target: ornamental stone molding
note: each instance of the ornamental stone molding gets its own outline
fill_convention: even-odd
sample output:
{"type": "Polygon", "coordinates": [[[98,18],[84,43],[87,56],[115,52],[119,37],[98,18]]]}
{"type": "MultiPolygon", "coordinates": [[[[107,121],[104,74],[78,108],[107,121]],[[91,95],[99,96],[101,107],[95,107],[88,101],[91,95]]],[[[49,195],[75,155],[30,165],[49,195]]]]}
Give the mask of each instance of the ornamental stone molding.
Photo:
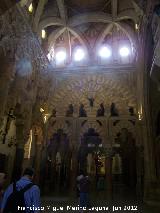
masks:
{"type": "Polygon", "coordinates": [[[109,124],[110,128],[110,132],[113,138],[116,138],[118,133],[120,133],[123,128],[124,130],[124,128],[128,130],[130,132],[131,132],[135,139],[136,139],[137,135],[136,126],[137,124],[136,123],[137,119],[135,118],[130,117],[130,118],[128,117],[120,120],[119,121],[117,117],[117,124],[115,118],[114,120],[110,120],[109,124]]]}
{"type": "Polygon", "coordinates": [[[62,75],[63,78],[58,80],[57,85],[55,89],[55,92],[52,97],[50,101],[50,109],[52,112],[52,108],[56,109],[56,116],[65,116],[65,112],[67,111],[68,105],[72,103],[74,106],[74,116],[79,116],[78,113],[80,103],[84,104],[86,112],[89,117],[96,116],[96,112],[100,104],[103,102],[106,108],[106,113],[109,114],[110,106],[112,102],[116,103],[119,110],[121,114],[127,114],[127,106],[133,106],[136,113],[136,108],[137,106],[135,90],[134,88],[135,82],[134,78],[132,74],[125,74],[127,73],[117,75],[112,73],[104,74],[90,74],[84,73],[86,74],[75,74],[71,76],[66,76],[62,75]],[[93,107],[90,107],[89,102],[89,98],[94,98],[94,103],[93,107]]]}
{"type": "Polygon", "coordinates": [[[89,119],[81,121],[80,133],[80,137],[83,137],[84,133],[86,133],[87,132],[89,128],[93,128],[95,131],[96,132],[100,135],[100,137],[102,140],[102,144],[105,144],[106,143],[105,139],[106,141],[107,129],[105,123],[106,123],[105,120],[101,119],[96,118],[98,119],[97,120],[93,119],[94,120],[90,119],[89,119]]]}
{"type": "Polygon", "coordinates": [[[71,140],[71,138],[73,134],[73,121],[69,119],[65,118],[60,118],[58,119],[54,118],[49,121],[48,130],[48,138],[51,138],[52,137],[54,133],[56,133],[58,129],[63,129],[63,131],[71,140]]]}

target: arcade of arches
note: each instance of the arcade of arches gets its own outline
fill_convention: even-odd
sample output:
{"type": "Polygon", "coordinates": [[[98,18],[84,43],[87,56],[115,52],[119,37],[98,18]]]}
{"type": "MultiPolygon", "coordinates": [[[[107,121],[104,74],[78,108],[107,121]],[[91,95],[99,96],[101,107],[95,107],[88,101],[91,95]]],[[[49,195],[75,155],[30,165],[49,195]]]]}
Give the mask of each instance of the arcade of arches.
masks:
{"type": "Polygon", "coordinates": [[[157,204],[160,200],[160,67],[160,6],[159,1],[105,0],[19,0],[19,2],[12,0],[4,0],[5,4],[0,4],[0,151],[0,172],[7,172],[7,183],[20,177],[24,167],[31,166],[36,170],[35,182],[39,184],[43,195],[57,196],[69,193],[74,196],[77,175],[80,171],[84,171],[91,177],[91,193],[96,194],[100,190],[109,199],[114,199],[124,191],[129,195],[133,194],[134,199],[138,198],[149,204],[157,204]],[[81,50],[80,55],[75,55],[77,48],[81,50]],[[100,53],[102,47],[106,48],[100,53]]]}

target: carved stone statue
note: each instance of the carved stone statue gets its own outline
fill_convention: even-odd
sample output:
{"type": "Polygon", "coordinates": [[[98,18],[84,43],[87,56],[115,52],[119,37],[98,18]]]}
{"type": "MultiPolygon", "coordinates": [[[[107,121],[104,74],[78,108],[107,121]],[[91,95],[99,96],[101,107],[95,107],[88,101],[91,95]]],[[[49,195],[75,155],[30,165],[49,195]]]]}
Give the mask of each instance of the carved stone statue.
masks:
{"type": "Polygon", "coordinates": [[[118,109],[116,107],[115,103],[112,103],[110,109],[111,116],[119,116],[118,109]]]}
{"type": "Polygon", "coordinates": [[[84,108],[84,106],[85,105],[81,104],[79,110],[79,117],[87,117],[87,114],[84,108]]]}
{"type": "Polygon", "coordinates": [[[73,115],[74,109],[72,104],[69,104],[68,109],[66,112],[66,117],[72,117],[73,115]]]}
{"type": "Polygon", "coordinates": [[[94,98],[88,98],[90,107],[93,107],[94,105],[94,98]]]}
{"type": "Polygon", "coordinates": [[[56,110],[54,109],[53,108],[51,117],[56,117],[56,110]]]}
{"type": "Polygon", "coordinates": [[[99,109],[97,111],[97,116],[96,114],[97,117],[102,116],[104,116],[105,111],[103,103],[101,103],[99,109]]]}
{"type": "Polygon", "coordinates": [[[133,107],[129,107],[129,110],[128,108],[130,116],[134,116],[134,108],[133,107]]]}

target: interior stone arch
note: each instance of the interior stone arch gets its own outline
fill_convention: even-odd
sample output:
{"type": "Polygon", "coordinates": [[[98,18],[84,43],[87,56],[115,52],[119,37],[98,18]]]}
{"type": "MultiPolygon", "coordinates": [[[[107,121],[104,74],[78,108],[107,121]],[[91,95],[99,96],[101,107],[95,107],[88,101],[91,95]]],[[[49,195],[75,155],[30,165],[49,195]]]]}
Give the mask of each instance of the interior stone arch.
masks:
{"type": "Polygon", "coordinates": [[[112,132],[113,138],[116,138],[118,133],[120,133],[123,128],[124,130],[124,128],[128,130],[130,132],[131,132],[135,139],[137,138],[136,126],[135,125],[136,121],[135,123],[134,119],[131,123],[131,121],[120,121],[117,125],[113,127],[113,131],[112,132]]]}
{"type": "Polygon", "coordinates": [[[87,129],[93,128],[95,131],[96,132],[100,135],[100,137],[102,140],[102,144],[106,143],[105,142],[105,128],[103,123],[102,121],[102,126],[101,126],[95,121],[91,121],[87,120],[83,126],[81,126],[80,135],[81,138],[84,134],[85,133],[89,130],[87,129]]]}
{"type": "Polygon", "coordinates": [[[57,119],[53,119],[49,121],[48,132],[48,138],[50,138],[54,135],[53,134],[57,132],[57,130],[62,129],[65,134],[67,134],[67,135],[71,141],[72,137],[72,123],[70,121],[66,122],[68,121],[66,119],[62,119],[56,120],[57,119]],[[70,124],[71,126],[68,126],[68,122],[70,122],[70,124]]]}

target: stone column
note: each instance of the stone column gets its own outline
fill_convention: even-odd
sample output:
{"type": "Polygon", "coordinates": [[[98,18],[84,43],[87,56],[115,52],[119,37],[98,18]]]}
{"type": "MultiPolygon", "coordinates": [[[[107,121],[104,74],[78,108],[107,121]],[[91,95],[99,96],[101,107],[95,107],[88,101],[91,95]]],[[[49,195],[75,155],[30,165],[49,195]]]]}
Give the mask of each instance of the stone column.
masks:
{"type": "Polygon", "coordinates": [[[39,182],[41,189],[41,194],[43,194],[45,190],[46,180],[46,169],[47,155],[47,151],[45,146],[43,146],[41,150],[41,156],[40,167],[40,171],[39,182]]]}
{"type": "Polygon", "coordinates": [[[136,166],[137,178],[137,182],[136,186],[137,196],[140,197],[140,200],[143,196],[144,180],[144,146],[143,135],[141,123],[142,123],[141,121],[137,121],[136,128],[137,131],[135,132],[137,133],[136,140],[136,166]]]}
{"type": "Polygon", "coordinates": [[[6,56],[0,55],[0,60],[1,64],[0,69],[0,104],[0,118],[1,120],[4,115],[7,101],[8,95],[10,84],[15,72],[15,60],[9,56],[6,56]]]}
{"type": "Polygon", "coordinates": [[[56,184],[55,184],[57,180],[55,179],[57,178],[56,175],[56,153],[54,152],[52,153],[51,162],[51,168],[50,175],[51,175],[49,187],[50,187],[49,190],[50,191],[52,192],[53,190],[57,189],[58,185],[57,187],[56,184]]]}
{"type": "Polygon", "coordinates": [[[41,155],[41,151],[42,147],[41,144],[36,144],[35,151],[36,149],[34,160],[35,175],[35,180],[37,184],[40,182],[40,169],[41,155]]]}
{"type": "Polygon", "coordinates": [[[78,170],[78,151],[77,147],[74,147],[72,151],[71,164],[71,173],[70,178],[71,176],[70,181],[71,191],[74,195],[76,192],[76,181],[78,170]]]}
{"type": "Polygon", "coordinates": [[[153,146],[151,142],[152,142],[151,134],[148,123],[147,119],[146,118],[143,122],[143,119],[139,125],[139,127],[141,131],[141,138],[144,149],[144,178],[143,176],[144,182],[143,180],[144,184],[143,187],[144,191],[144,195],[143,197],[144,201],[148,201],[150,199],[150,195],[153,188],[152,183],[155,179],[155,167],[153,157],[154,159],[153,152],[153,146]]]}
{"type": "Polygon", "coordinates": [[[153,153],[153,144],[152,144],[154,141],[151,135],[151,133],[149,129],[150,128],[149,125],[145,125],[142,127],[143,131],[143,140],[145,141],[144,148],[144,195],[143,199],[145,203],[146,202],[149,203],[153,201],[158,203],[159,202],[158,198],[160,197],[160,190],[159,183],[157,183],[156,178],[156,174],[155,161],[153,153]]]}
{"type": "Polygon", "coordinates": [[[36,183],[39,183],[40,179],[40,168],[41,160],[41,156],[43,141],[43,135],[42,128],[39,126],[35,126],[33,129],[34,138],[35,142],[34,147],[34,153],[33,166],[35,170],[35,179],[36,183]]]}
{"type": "Polygon", "coordinates": [[[80,132],[79,133],[80,128],[80,124],[78,123],[76,118],[73,119],[72,130],[73,134],[72,137],[72,141],[71,154],[72,152],[71,157],[71,162],[70,175],[71,173],[70,178],[70,186],[71,192],[73,195],[74,197],[76,194],[76,180],[78,172],[78,152],[79,146],[78,144],[79,140],[79,136],[80,132]]]}
{"type": "Polygon", "coordinates": [[[112,157],[108,155],[107,154],[105,163],[106,175],[106,190],[107,198],[112,200],[113,198],[113,187],[112,183],[113,185],[112,180],[112,157]]]}
{"type": "Polygon", "coordinates": [[[20,178],[22,173],[22,167],[24,156],[24,143],[25,145],[24,140],[24,118],[23,120],[22,116],[20,116],[16,118],[16,150],[14,166],[13,173],[13,180],[16,180],[20,178]]]}
{"type": "Polygon", "coordinates": [[[136,163],[137,173],[137,183],[136,185],[137,195],[140,199],[143,198],[144,186],[144,153],[143,146],[138,146],[137,148],[136,159],[137,165],[136,163]]]}

